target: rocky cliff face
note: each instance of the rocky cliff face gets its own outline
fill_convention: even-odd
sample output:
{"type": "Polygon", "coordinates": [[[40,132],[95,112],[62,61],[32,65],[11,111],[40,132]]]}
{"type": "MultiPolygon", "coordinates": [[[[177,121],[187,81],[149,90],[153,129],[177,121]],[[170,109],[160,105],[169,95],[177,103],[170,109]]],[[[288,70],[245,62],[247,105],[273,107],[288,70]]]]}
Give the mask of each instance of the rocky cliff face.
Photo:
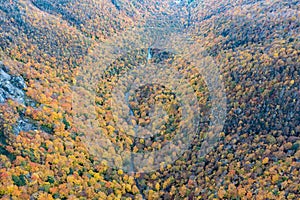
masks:
{"type": "MultiPolygon", "coordinates": [[[[6,103],[5,102],[9,99],[11,99],[19,103],[24,105],[28,103],[24,89],[27,87],[25,82],[22,76],[14,76],[9,73],[9,68],[6,66],[0,61],[0,104],[6,103]]],[[[24,113],[18,113],[20,114],[20,118],[19,119],[13,128],[14,134],[18,134],[22,131],[26,131],[35,130],[38,128],[31,122],[30,123],[31,120],[24,117],[24,113]]]]}
{"type": "Polygon", "coordinates": [[[0,103],[4,103],[7,99],[12,99],[18,102],[19,103],[23,104],[25,103],[24,98],[25,95],[24,90],[26,87],[26,85],[24,79],[20,76],[13,76],[9,74],[9,71],[7,67],[1,62],[0,63],[0,103]]]}

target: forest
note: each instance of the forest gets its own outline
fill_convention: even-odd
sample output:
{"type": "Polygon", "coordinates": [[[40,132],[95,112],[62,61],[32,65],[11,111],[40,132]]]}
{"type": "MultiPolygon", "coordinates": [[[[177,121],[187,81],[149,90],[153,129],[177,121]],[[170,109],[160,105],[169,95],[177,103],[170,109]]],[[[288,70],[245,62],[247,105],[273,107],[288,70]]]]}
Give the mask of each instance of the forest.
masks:
{"type": "Polygon", "coordinates": [[[69,200],[131,200],[182,199],[186,200],[201,199],[234,199],[238,200],[255,199],[300,199],[300,2],[296,0],[147,0],[0,0],[0,199],[7,200],[50,200],[54,199],[69,200]]]}

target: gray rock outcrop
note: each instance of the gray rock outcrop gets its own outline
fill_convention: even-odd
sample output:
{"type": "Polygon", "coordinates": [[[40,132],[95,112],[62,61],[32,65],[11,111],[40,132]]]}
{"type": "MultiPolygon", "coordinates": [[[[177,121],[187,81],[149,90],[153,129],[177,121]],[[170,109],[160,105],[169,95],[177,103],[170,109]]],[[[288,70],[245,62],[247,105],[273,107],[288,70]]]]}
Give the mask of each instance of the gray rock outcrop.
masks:
{"type": "MultiPolygon", "coordinates": [[[[27,104],[28,100],[25,93],[24,89],[27,87],[24,79],[20,76],[14,76],[10,74],[9,75],[9,70],[0,60],[0,104],[6,103],[5,102],[9,99],[11,99],[19,103],[24,105],[27,104]]],[[[13,128],[13,130],[15,134],[19,134],[21,131],[25,131],[36,130],[37,128],[31,120],[25,117],[24,113],[19,113],[20,117],[17,122],[13,128]]]]}

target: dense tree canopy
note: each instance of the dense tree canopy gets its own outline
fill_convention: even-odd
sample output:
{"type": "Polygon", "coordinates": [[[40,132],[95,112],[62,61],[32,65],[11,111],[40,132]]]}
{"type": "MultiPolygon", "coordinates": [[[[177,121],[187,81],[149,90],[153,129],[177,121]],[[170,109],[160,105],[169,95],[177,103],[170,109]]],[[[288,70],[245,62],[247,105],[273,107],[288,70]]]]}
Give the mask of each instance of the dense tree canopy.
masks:
{"type": "MultiPolygon", "coordinates": [[[[26,82],[26,96],[31,103],[22,104],[10,99],[0,105],[0,198],[5,199],[224,199],[300,199],[300,97],[299,79],[300,47],[300,3],[296,0],[232,0],[172,1],[103,0],[99,1],[85,0],[0,0],[0,59],[12,74],[23,77],[26,82]],[[209,87],[201,73],[194,70],[193,63],[173,53],[152,48],[146,49],[131,49],[113,62],[108,64],[97,83],[95,106],[99,128],[117,148],[107,150],[112,153],[118,149],[125,149],[135,153],[158,150],[179,134],[178,129],[182,126],[181,118],[184,114],[181,108],[180,99],[172,89],[159,84],[147,85],[139,88],[127,98],[130,120],[117,118],[111,105],[113,88],[125,79],[130,81],[133,77],[125,75],[148,62],[163,63],[166,69],[175,69],[191,87],[199,105],[199,116],[202,120],[188,149],[171,164],[161,162],[158,170],[145,173],[131,173],[120,168],[112,167],[92,152],[82,140],[88,133],[80,132],[73,119],[76,113],[72,107],[72,90],[80,80],[81,69],[88,59],[97,59],[90,55],[100,54],[101,46],[119,33],[148,24],[160,26],[171,23],[170,19],[175,21],[177,31],[188,32],[200,49],[202,55],[212,57],[218,65],[227,100],[226,121],[218,136],[218,142],[208,154],[199,156],[204,139],[209,136],[208,130],[211,110],[209,87]],[[13,129],[21,115],[35,123],[38,128],[15,135],[13,129]],[[136,125],[142,127],[151,125],[158,136],[154,137],[137,138],[130,130],[136,125]],[[166,117],[151,119],[153,112],[153,103],[166,113],[166,117]],[[118,120],[125,122],[122,127],[116,125],[118,120]],[[159,23],[163,19],[168,21],[159,23]]],[[[91,66],[95,74],[103,72],[103,66],[91,66]]],[[[106,145],[95,143],[91,145],[106,145]]]]}

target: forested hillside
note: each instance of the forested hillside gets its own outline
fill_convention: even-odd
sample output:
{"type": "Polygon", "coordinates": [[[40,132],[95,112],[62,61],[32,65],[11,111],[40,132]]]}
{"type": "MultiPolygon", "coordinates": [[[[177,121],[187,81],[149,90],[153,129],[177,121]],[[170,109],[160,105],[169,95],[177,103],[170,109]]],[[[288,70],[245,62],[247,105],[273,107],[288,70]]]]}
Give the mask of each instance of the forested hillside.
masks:
{"type": "MultiPolygon", "coordinates": [[[[111,0],[0,0],[0,199],[9,199],[191,199],[300,199],[300,193],[300,14],[300,3],[296,0],[199,0],[179,1],[111,0]],[[224,111],[226,118],[217,134],[217,139],[206,154],[201,154],[204,142],[211,133],[207,131],[212,117],[210,113],[213,106],[209,82],[202,76],[205,72],[197,71],[189,60],[173,52],[155,48],[130,49],[124,55],[122,51],[117,59],[105,66],[89,65],[102,57],[106,58],[106,52],[100,52],[122,33],[129,39],[133,30],[150,24],[162,29],[165,24],[170,24],[168,35],[189,33],[192,42],[191,55],[199,45],[199,55],[210,58],[216,63],[226,98],[224,111]],[[87,145],[83,138],[91,133],[82,132],[75,119],[77,115],[74,105],[74,88],[83,82],[82,69],[88,69],[86,73],[102,74],[95,84],[95,103],[96,120],[103,134],[115,145],[115,149],[108,149],[109,154],[121,149],[136,153],[159,150],[184,130],[191,128],[196,135],[181,156],[169,163],[161,162],[157,170],[133,172],[118,166],[122,161],[112,166],[100,158],[101,156],[91,150],[107,145],[95,142],[87,145]],[[150,84],[136,89],[134,94],[127,92],[123,96],[127,103],[126,108],[130,114],[129,119],[117,118],[115,112],[120,112],[112,102],[114,89],[121,83],[130,82],[142,65],[148,66],[151,72],[151,63],[160,63],[167,70],[153,71],[159,77],[172,76],[171,69],[180,74],[189,88],[182,88],[178,93],[162,84],[150,84]],[[191,109],[200,115],[194,118],[202,122],[193,127],[192,117],[185,113],[178,96],[191,90],[194,94],[191,109]],[[145,127],[149,125],[156,127],[156,137],[137,137],[129,127],[145,127]],[[167,117],[152,119],[151,109],[153,104],[166,111],[167,117]],[[118,125],[118,120],[122,122],[122,126],[118,125]]],[[[88,122],[89,115],[83,112],[82,124],[88,122]]],[[[112,47],[125,45],[127,41],[118,41],[112,47]]],[[[127,165],[134,169],[131,153],[127,165]]],[[[139,39],[132,37],[128,45],[139,39]]],[[[152,113],[159,114],[159,109],[152,113]]]]}

